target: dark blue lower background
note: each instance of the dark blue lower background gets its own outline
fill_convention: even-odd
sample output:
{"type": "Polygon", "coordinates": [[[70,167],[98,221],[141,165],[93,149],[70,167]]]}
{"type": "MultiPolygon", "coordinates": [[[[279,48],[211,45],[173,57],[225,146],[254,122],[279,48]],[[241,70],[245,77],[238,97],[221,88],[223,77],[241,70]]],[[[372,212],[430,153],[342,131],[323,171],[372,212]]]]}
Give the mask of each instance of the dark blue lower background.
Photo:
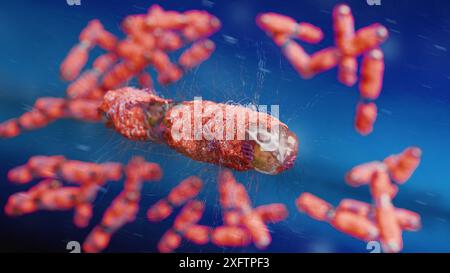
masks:
{"type": "MultiPolygon", "coordinates": [[[[269,176],[251,172],[237,174],[239,180],[247,185],[255,205],[281,201],[289,207],[290,217],[284,222],[271,226],[274,241],[266,251],[273,252],[367,252],[365,244],[340,233],[328,226],[298,213],[294,205],[295,198],[303,191],[310,191],[336,204],[340,199],[347,197],[370,201],[368,188],[352,188],[345,185],[343,175],[354,165],[396,153],[411,145],[417,145],[424,150],[423,161],[411,180],[400,188],[395,204],[418,212],[423,216],[423,228],[418,232],[404,234],[404,252],[450,252],[450,181],[448,156],[450,152],[450,60],[448,51],[450,47],[450,4],[446,1],[382,1],[382,6],[368,6],[364,0],[347,1],[354,11],[357,28],[376,22],[382,23],[390,29],[391,37],[383,46],[386,62],[386,71],[383,92],[377,103],[380,110],[374,133],[367,137],[361,137],[352,129],[354,110],[358,96],[357,87],[347,88],[337,82],[335,69],[307,81],[299,78],[272,42],[253,22],[259,12],[273,11],[286,14],[300,21],[310,22],[324,29],[326,37],[320,45],[305,47],[311,52],[332,44],[331,9],[338,1],[317,0],[297,1],[180,1],[159,1],[165,9],[205,9],[219,17],[224,25],[221,31],[212,37],[218,47],[212,58],[171,87],[156,87],[162,95],[179,100],[190,99],[200,95],[209,100],[280,105],[281,119],[300,137],[300,155],[293,169],[277,176],[269,176]]],[[[155,1],[97,1],[81,0],[81,6],[68,6],[65,0],[29,1],[10,1],[0,9],[0,120],[5,120],[18,115],[31,106],[36,98],[43,96],[63,96],[66,85],[58,77],[59,64],[76,41],[80,31],[90,19],[99,18],[109,30],[120,35],[119,23],[127,14],[142,13],[155,1]]],[[[127,162],[132,155],[143,155],[147,159],[161,164],[165,172],[163,181],[146,185],[143,192],[142,209],[135,223],[127,225],[114,236],[107,252],[153,252],[160,237],[171,224],[173,217],[159,224],[148,223],[145,218],[146,209],[169,191],[171,187],[187,176],[199,175],[206,183],[201,198],[208,203],[202,224],[220,225],[220,210],[217,199],[216,178],[219,167],[195,162],[163,147],[149,143],[130,142],[100,124],[89,124],[72,121],[60,121],[44,129],[27,133],[17,138],[0,141],[0,207],[4,206],[8,195],[28,187],[10,185],[6,180],[6,173],[10,168],[24,163],[30,156],[62,154],[69,158],[97,162],[112,161],[127,162]]],[[[82,241],[95,224],[99,222],[104,210],[121,189],[121,183],[111,183],[99,196],[95,203],[95,216],[89,228],[80,230],[72,226],[72,212],[42,212],[19,218],[8,218],[0,211],[0,251],[65,251],[67,241],[82,241]]],[[[180,252],[255,252],[256,248],[228,249],[183,243],[180,252]]]]}

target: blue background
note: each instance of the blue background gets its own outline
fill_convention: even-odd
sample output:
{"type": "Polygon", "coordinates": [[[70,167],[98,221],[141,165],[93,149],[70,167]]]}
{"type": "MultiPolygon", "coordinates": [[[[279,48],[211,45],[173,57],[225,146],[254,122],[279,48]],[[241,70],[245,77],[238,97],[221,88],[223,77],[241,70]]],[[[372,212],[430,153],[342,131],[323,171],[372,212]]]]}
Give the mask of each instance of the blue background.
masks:
{"type": "MultiPolygon", "coordinates": [[[[448,1],[382,1],[382,6],[368,6],[364,0],[350,1],[358,28],[377,22],[384,24],[392,34],[384,46],[386,70],[383,91],[377,103],[380,110],[374,133],[367,137],[361,137],[353,129],[353,115],[358,96],[357,87],[349,88],[338,83],[335,69],[308,80],[301,80],[270,39],[254,24],[257,13],[271,11],[286,14],[300,21],[310,22],[322,28],[326,38],[318,45],[304,47],[310,52],[329,46],[333,43],[331,11],[336,1],[317,0],[297,1],[200,1],[170,1],[160,1],[164,8],[182,11],[190,9],[205,9],[220,18],[224,27],[212,37],[218,48],[210,59],[178,82],[168,87],[156,86],[161,95],[179,100],[190,99],[199,95],[211,100],[280,105],[281,118],[300,138],[299,157],[293,169],[276,176],[268,176],[253,172],[237,173],[237,178],[246,185],[255,205],[281,201],[289,207],[290,215],[286,221],[270,226],[274,242],[264,251],[273,252],[367,252],[365,243],[338,232],[329,226],[297,212],[293,201],[301,192],[310,191],[335,204],[346,197],[369,201],[368,188],[351,188],[344,183],[343,176],[354,165],[396,153],[411,145],[423,148],[423,161],[410,181],[401,187],[395,205],[419,212],[423,218],[423,228],[418,232],[404,232],[404,252],[450,252],[450,181],[448,157],[450,153],[450,57],[450,5],[448,1]]],[[[93,18],[99,18],[109,30],[120,36],[119,22],[128,14],[144,13],[154,1],[97,1],[81,0],[81,6],[70,6],[63,0],[29,1],[15,0],[1,6],[0,12],[0,120],[5,120],[19,115],[31,106],[36,98],[44,96],[63,96],[67,85],[58,78],[59,64],[76,41],[80,30],[93,18]]],[[[145,184],[141,210],[135,222],[127,225],[114,236],[107,252],[153,252],[160,237],[171,225],[173,217],[156,225],[145,220],[146,209],[186,176],[199,175],[206,183],[200,198],[208,204],[201,224],[220,225],[220,210],[217,199],[216,180],[219,167],[192,161],[164,147],[149,143],[130,142],[102,125],[65,120],[53,124],[44,129],[26,133],[16,138],[0,141],[0,207],[4,206],[8,195],[29,187],[12,185],[5,180],[8,169],[26,162],[29,156],[62,154],[69,158],[96,162],[113,161],[126,162],[134,155],[143,155],[148,160],[160,163],[166,173],[161,182],[145,184]]],[[[104,210],[121,189],[121,183],[111,183],[101,193],[95,203],[95,215],[89,227],[81,230],[72,226],[72,212],[41,212],[18,218],[8,218],[0,211],[0,251],[41,251],[64,252],[67,241],[82,241],[95,224],[99,222],[104,210]]],[[[184,242],[179,252],[256,252],[255,247],[224,249],[210,245],[199,246],[184,242]]]]}

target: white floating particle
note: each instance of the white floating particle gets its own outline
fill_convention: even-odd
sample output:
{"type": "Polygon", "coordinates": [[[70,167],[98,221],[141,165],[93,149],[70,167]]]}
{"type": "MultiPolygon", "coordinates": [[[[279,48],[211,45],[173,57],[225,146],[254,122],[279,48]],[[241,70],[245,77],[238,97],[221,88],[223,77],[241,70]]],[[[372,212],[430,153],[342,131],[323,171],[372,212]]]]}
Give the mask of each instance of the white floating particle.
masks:
{"type": "Polygon", "coordinates": [[[421,205],[427,205],[427,203],[423,201],[419,200],[415,200],[415,202],[421,205]]]}
{"type": "Polygon", "coordinates": [[[443,46],[435,44],[434,43],[434,47],[439,50],[446,52],[447,50],[447,48],[443,46]]]}
{"type": "Polygon", "coordinates": [[[238,39],[228,35],[223,35],[224,41],[230,44],[237,44],[238,40],[238,39]]]}
{"type": "Polygon", "coordinates": [[[81,144],[77,144],[79,145],[76,145],[76,148],[79,150],[86,152],[90,151],[91,149],[89,146],[81,144]]]}
{"type": "Polygon", "coordinates": [[[202,0],[202,4],[207,7],[211,7],[210,8],[214,6],[215,3],[211,1],[207,0],[202,0]]]}
{"type": "Polygon", "coordinates": [[[382,108],[381,110],[380,108],[380,112],[381,112],[388,115],[392,115],[392,111],[382,108]]]}
{"type": "Polygon", "coordinates": [[[393,19],[388,18],[384,19],[389,23],[393,24],[397,24],[397,21],[393,19]]]}
{"type": "Polygon", "coordinates": [[[271,71],[265,68],[261,67],[259,67],[259,70],[262,72],[267,73],[271,73],[271,71]]]}

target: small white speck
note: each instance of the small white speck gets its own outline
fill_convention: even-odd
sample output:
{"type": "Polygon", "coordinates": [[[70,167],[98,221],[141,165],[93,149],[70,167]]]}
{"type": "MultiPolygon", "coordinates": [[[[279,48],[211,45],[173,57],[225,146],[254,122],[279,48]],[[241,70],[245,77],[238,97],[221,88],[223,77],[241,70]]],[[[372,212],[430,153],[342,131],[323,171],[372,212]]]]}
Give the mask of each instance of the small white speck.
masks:
{"type": "Polygon", "coordinates": [[[230,44],[234,44],[233,45],[238,43],[238,39],[234,37],[227,35],[223,35],[224,41],[230,44]]]}
{"type": "Polygon", "coordinates": [[[427,205],[427,203],[423,201],[419,200],[415,200],[415,202],[421,205],[427,205]]]}
{"type": "Polygon", "coordinates": [[[261,67],[258,69],[262,72],[267,73],[271,73],[271,71],[265,68],[261,67]]]}
{"type": "Polygon", "coordinates": [[[392,115],[392,111],[382,108],[381,110],[380,108],[380,112],[381,112],[388,115],[392,115]]]}
{"type": "Polygon", "coordinates": [[[204,6],[209,7],[209,8],[213,7],[215,3],[211,1],[207,0],[202,0],[203,7],[204,6]]]}
{"type": "Polygon", "coordinates": [[[81,144],[80,144],[76,145],[76,147],[77,149],[85,152],[89,152],[91,149],[89,146],[81,144]]]}
{"type": "Polygon", "coordinates": [[[418,34],[417,36],[420,38],[427,40],[429,39],[429,37],[422,35],[418,34]]]}
{"type": "Polygon", "coordinates": [[[447,48],[443,46],[435,44],[434,43],[434,47],[439,50],[446,52],[447,50],[447,48]]]}
{"type": "Polygon", "coordinates": [[[388,18],[384,19],[386,20],[386,22],[393,24],[397,24],[397,21],[393,19],[388,18]]]}

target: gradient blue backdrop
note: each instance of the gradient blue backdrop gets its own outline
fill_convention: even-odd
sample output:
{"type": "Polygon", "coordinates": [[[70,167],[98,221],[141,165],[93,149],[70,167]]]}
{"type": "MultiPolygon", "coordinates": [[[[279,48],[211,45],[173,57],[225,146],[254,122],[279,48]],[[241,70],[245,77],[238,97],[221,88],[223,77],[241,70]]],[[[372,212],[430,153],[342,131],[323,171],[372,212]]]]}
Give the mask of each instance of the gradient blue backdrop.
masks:
{"type": "MultiPolygon", "coordinates": [[[[316,0],[294,1],[203,1],[199,0],[181,1],[120,0],[103,1],[81,0],[81,6],[68,6],[65,0],[16,1],[1,6],[0,14],[0,120],[5,120],[18,115],[31,106],[36,98],[43,96],[63,96],[66,85],[58,78],[59,63],[74,44],[80,31],[90,19],[99,18],[110,31],[120,35],[119,23],[127,14],[144,13],[151,4],[158,2],[165,8],[174,10],[205,9],[219,17],[223,24],[222,30],[213,36],[218,48],[211,58],[177,83],[168,87],[157,87],[161,95],[179,100],[190,99],[199,95],[211,100],[280,105],[281,117],[300,138],[300,153],[294,169],[276,176],[269,176],[251,172],[237,174],[239,180],[246,184],[256,205],[274,202],[286,203],[291,215],[286,221],[272,226],[273,242],[266,251],[273,252],[367,252],[365,244],[295,211],[294,200],[301,192],[310,191],[336,204],[342,198],[347,197],[370,201],[368,188],[352,188],[345,185],[343,175],[354,165],[398,152],[411,145],[423,148],[423,161],[411,180],[402,187],[394,204],[419,212],[423,218],[423,228],[418,232],[404,234],[404,252],[450,252],[450,179],[449,170],[450,138],[450,57],[450,5],[448,1],[382,1],[382,6],[368,6],[365,0],[346,1],[352,8],[358,28],[376,22],[382,23],[390,30],[391,36],[384,46],[386,70],[383,92],[377,103],[380,110],[374,133],[367,137],[360,137],[353,129],[354,108],[358,97],[357,87],[349,88],[337,83],[335,69],[307,81],[299,78],[274,44],[253,22],[259,12],[271,11],[286,14],[300,21],[310,22],[322,28],[326,37],[320,45],[305,47],[311,52],[332,44],[331,9],[338,1],[316,0]]],[[[145,210],[182,179],[195,174],[204,178],[206,186],[200,198],[208,203],[202,224],[220,225],[220,209],[218,205],[215,179],[220,168],[190,160],[166,148],[148,143],[132,143],[100,124],[88,124],[69,120],[58,122],[44,129],[27,133],[16,138],[0,141],[0,208],[4,206],[8,195],[28,187],[10,185],[6,180],[7,170],[26,161],[30,156],[62,154],[73,159],[101,162],[109,160],[125,162],[133,155],[143,155],[147,159],[161,164],[165,172],[162,182],[145,185],[141,210],[135,223],[127,225],[114,236],[108,251],[153,252],[160,237],[171,224],[173,217],[159,224],[148,223],[145,218],[145,210]]],[[[41,212],[18,218],[8,218],[0,211],[0,251],[53,251],[64,252],[67,241],[82,241],[94,224],[98,223],[104,210],[120,190],[121,183],[113,183],[102,191],[95,203],[95,216],[89,228],[80,230],[72,226],[72,212],[41,212]]],[[[253,252],[258,250],[252,247],[228,249],[184,243],[179,251],[192,252],[253,252]]]]}

